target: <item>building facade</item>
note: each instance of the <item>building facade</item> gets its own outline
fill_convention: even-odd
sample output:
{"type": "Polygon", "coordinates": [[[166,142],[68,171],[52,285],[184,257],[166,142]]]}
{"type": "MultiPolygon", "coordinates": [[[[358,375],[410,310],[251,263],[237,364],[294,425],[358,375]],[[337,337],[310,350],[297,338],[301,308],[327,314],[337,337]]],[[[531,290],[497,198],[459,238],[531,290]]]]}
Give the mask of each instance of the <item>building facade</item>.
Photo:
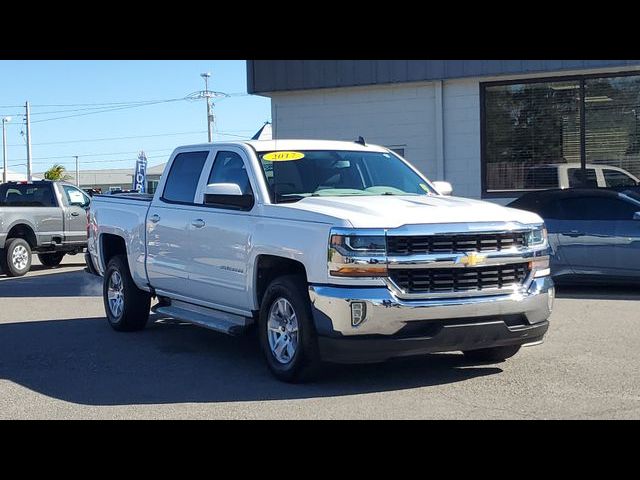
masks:
{"type": "MultiPolygon", "coordinates": [[[[134,168],[124,168],[122,169],[108,169],[80,170],[80,188],[98,190],[104,193],[121,190],[128,190],[132,189],[134,168]]],[[[148,193],[154,193],[165,165],[165,163],[147,168],[146,180],[148,193]]],[[[76,184],[75,171],[67,171],[66,174],[70,177],[67,181],[76,184]]],[[[44,178],[44,173],[37,173],[33,176],[39,178],[44,178]]]]}
{"type": "Polygon", "coordinates": [[[456,195],[506,202],[529,190],[567,186],[606,186],[637,182],[640,177],[640,60],[428,60],[386,61],[352,60],[324,61],[290,60],[286,61],[252,60],[247,62],[248,92],[271,98],[273,138],[305,138],[354,140],[361,136],[368,142],[387,146],[407,158],[431,179],[451,181],[456,195]]]}

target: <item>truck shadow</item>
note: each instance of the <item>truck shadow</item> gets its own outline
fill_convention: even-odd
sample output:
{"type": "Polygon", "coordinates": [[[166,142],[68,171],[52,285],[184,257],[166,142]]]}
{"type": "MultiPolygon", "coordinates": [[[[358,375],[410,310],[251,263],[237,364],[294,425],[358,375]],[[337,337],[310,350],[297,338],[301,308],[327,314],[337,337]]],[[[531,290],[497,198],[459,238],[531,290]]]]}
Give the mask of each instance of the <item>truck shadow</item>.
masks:
{"type": "Polygon", "coordinates": [[[348,395],[397,390],[445,384],[500,373],[501,369],[495,366],[470,366],[464,363],[462,354],[441,354],[398,360],[376,365],[330,365],[315,383],[292,385],[281,383],[272,377],[261,357],[255,335],[230,337],[152,314],[147,330],[134,333],[119,333],[112,330],[103,318],[92,318],[0,324],[0,377],[47,396],[74,403],[89,405],[119,405],[197,402],[227,402],[307,398],[348,395]]]}
{"type": "Polygon", "coordinates": [[[102,296],[102,279],[83,270],[73,270],[48,273],[30,276],[31,271],[22,277],[13,278],[0,276],[0,297],[57,297],[80,296],[102,296]]]}

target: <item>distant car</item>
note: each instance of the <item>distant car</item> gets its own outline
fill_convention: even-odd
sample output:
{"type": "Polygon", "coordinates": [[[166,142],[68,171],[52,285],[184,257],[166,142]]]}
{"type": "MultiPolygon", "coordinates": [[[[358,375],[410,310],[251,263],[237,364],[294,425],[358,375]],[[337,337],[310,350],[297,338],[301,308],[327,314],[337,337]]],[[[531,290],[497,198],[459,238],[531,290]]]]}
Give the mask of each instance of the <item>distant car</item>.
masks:
{"type": "Polygon", "coordinates": [[[89,195],[91,197],[93,197],[95,195],[100,194],[102,193],[100,189],[90,188],[86,188],[82,190],[89,195]]]}
{"type": "Polygon", "coordinates": [[[575,188],[620,187],[627,187],[640,185],[640,179],[624,169],[604,164],[586,164],[583,170],[580,163],[559,163],[535,166],[528,168],[524,181],[524,189],[575,188]]]}
{"type": "Polygon", "coordinates": [[[635,197],[608,189],[557,189],[528,193],[508,205],[510,207],[535,212],[544,219],[548,232],[549,244],[553,251],[551,259],[551,273],[555,280],[569,282],[616,281],[620,280],[640,282],[640,197],[635,197]]]}

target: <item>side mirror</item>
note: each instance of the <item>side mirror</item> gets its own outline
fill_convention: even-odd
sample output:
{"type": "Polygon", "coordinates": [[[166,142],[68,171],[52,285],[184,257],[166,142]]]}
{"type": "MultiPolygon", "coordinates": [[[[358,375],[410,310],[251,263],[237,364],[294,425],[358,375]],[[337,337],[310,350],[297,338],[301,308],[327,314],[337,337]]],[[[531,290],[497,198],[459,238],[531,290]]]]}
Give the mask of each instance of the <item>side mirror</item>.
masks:
{"type": "Polygon", "coordinates": [[[204,204],[215,207],[224,208],[229,208],[241,210],[250,210],[254,204],[254,198],[252,194],[243,194],[239,185],[231,183],[217,183],[213,184],[209,184],[205,187],[204,194],[204,204]]]}
{"type": "Polygon", "coordinates": [[[441,181],[432,182],[433,185],[437,191],[441,194],[446,196],[451,195],[451,194],[453,190],[452,186],[449,182],[441,181]]]}
{"type": "Polygon", "coordinates": [[[635,212],[633,216],[633,220],[640,220],[640,210],[639,212],[635,212]]]}

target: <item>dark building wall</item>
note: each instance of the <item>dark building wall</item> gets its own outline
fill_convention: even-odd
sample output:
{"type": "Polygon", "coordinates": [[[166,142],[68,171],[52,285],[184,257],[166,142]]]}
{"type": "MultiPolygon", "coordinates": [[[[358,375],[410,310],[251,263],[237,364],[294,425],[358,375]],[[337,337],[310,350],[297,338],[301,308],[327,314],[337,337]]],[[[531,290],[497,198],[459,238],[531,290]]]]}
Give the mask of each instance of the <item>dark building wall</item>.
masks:
{"type": "Polygon", "coordinates": [[[258,93],[381,84],[452,79],[456,78],[554,72],[583,69],[640,66],[640,60],[247,60],[247,87],[249,93],[258,93]]]}

